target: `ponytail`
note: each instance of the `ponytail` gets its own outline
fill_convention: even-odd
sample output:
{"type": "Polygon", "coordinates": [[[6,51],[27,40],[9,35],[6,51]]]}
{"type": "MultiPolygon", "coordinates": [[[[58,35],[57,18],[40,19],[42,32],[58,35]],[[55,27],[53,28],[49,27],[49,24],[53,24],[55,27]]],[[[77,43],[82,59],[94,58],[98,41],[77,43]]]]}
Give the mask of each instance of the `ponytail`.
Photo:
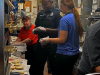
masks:
{"type": "Polygon", "coordinates": [[[61,0],[61,3],[68,7],[69,9],[73,10],[73,13],[75,18],[76,24],[76,28],[78,33],[80,37],[80,39],[83,35],[83,31],[84,31],[81,23],[79,14],[76,8],[75,9],[75,5],[74,0],[61,0]]]}
{"type": "Polygon", "coordinates": [[[83,35],[83,33],[84,31],[81,23],[79,14],[75,6],[73,9],[73,13],[75,18],[76,24],[76,28],[79,35],[81,38],[83,35]]]}

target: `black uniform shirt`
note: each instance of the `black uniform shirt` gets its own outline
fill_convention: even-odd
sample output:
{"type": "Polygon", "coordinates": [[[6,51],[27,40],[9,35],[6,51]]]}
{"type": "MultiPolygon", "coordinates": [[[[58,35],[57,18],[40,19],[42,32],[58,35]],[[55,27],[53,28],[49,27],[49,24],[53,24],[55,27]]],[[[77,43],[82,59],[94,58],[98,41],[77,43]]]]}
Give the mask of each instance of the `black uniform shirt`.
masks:
{"type": "MultiPolygon", "coordinates": [[[[46,12],[43,10],[42,10],[38,13],[37,18],[35,22],[36,27],[41,26],[47,28],[51,28],[55,29],[58,28],[58,27],[60,20],[62,17],[60,14],[61,11],[59,9],[55,9],[53,6],[51,9],[46,12]]],[[[43,33],[41,31],[39,35],[41,39],[42,38],[47,36],[54,37],[58,37],[56,36],[51,35],[53,34],[47,33],[43,33]]]]}

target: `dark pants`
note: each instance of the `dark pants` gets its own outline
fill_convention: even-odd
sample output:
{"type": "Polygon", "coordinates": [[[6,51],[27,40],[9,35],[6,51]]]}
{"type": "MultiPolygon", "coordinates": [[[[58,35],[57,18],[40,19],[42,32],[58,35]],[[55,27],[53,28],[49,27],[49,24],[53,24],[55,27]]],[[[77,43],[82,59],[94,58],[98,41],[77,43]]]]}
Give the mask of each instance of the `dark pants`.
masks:
{"type": "Polygon", "coordinates": [[[72,56],[62,55],[60,54],[56,54],[55,64],[56,68],[56,75],[73,75],[72,73],[74,66],[74,65],[79,57],[79,54],[72,56]]]}
{"type": "Polygon", "coordinates": [[[35,73],[33,71],[35,70],[35,66],[36,62],[34,61],[36,61],[35,57],[35,53],[37,46],[37,44],[33,44],[35,45],[28,45],[27,47],[27,51],[25,53],[25,59],[29,60],[28,61],[27,64],[32,66],[30,67],[29,71],[30,75],[33,75],[35,73]]]}
{"type": "Polygon", "coordinates": [[[49,65],[49,66],[52,72],[52,75],[54,75],[55,71],[55,53],[56,55],[57,46],[53,44],[53,45],[50,44],[42,47],[40,45],[36,51],[36,65],[35,72],[36,74],[34,75],[43,75],[44,67],[44,66],[46,62],[48,57],[49,65]]]}
{"type": "Polygon", "coordinates": [[[49,58],[47,58],[47,62],[48,72],[49,74],[53,74],[52,73],[49,63],[49,58]]]}

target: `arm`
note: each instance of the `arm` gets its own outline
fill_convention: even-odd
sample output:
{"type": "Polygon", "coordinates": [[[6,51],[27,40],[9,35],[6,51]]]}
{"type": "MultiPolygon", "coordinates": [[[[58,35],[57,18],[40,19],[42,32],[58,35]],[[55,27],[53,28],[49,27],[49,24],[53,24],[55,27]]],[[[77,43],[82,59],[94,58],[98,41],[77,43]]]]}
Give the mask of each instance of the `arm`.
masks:
{"type": "Polygon", "coordinates": [[[21,41],[21,40],[22,28],[21,29],[17,39],[14,43],[17,43],[21,41]]]}
{"type": "Polygon", "coordinates": [[[33,41],[34,41],[34,39],[38,36],[36,35],[35,35],[31,33],[30,33],[27,39],[24,40],[19,43],[29,43],[33,41]]]}
{"type": "Polygon", "coordinates": [[[22,40],[20,38],[16,38],[18,39],[14,42],[20,42],[22,40]]]}
{"type": "Polygon", "coordinates": [[[22,28],[21,30],[15,43],[19,43],[17,42],[24,43],[28,43],[32,41],[28,38],[22,41],[21,42],[22,34],[22,28]]]}
{"type": "Polygon", "coordinates": [[[98,67],[95,67],[94,71],[95,69],[95,72],[99,73],[100,71],[100,66],[96,66],[98,67]]]}
{"type": "Polygon", "coordinates": [[[24,40],[19,43],[29,43],[33,40],[27,38],[27,39],[24,40]]]}
{"type": "Polygon", "coordinates": [[[46,32],[54,34],[58,34],[58,28],[60,21],[60,19],[63,17],[60,15],[60,11],[57,11],[57,12],[55,16],[55,29],[47,28],[46,27],[46,32]]]}
{"type": "Polygon", "coordinates": [[[58,29],[56,29],[46,28],[46,32],[54,34],[58,34],[58,29]]]}
{"type": "Polygon", "coordinates": [[[59,31],[60,29],[59,34],[59,38],[49,38],[49,42],[57,44],[65,43],[67,39],[68,33],[68,24],[67,20],[63,19],[60,20],[59,31]]]}
{"type": "Polygon", "coordinates": [[[41,38],[40,41],[41,44],[44,45],[48,43],[61,44],[66,42],[68,35],[68,23],[66,19],[66,21],[63,19],[61,19],[59,27],[59,37],[57,38],[51,38],[45,37],[47,38],[41,38]]]}
{"type": "Polygon", "coordinates": [[[28,38],[20,42],[21,43],[29,43],[35,40],[37,36],[37,35],[32,34],[32,30],[30,30],[29,33],[28,37],[26,37],[28,38]]]}
{"type": "MultiPolygon", "coordinates": [[[[39,34],[50,33],[56,35],[54,34],[58,34],[58,28],[60,20],[62,17],[60,14],[60,10],[59,12],[58,10],[55,16],[55,29],[48,28],[44,28],[47,30],[45,31],[41,31],[43,30],[38,31],[34,31],[35,34],[39,34]]],[[[35,22],[36,27],[41,26],[37,23],[39,23],[39,13],[35,22]]]]}
{"type": "Polygon", "coordinates": [[[91,68],[94,69],[95,72],[100,72],[100,38],[99,33],[100,35],[100,29],[94,36],[89,36],[88,39],[87,43],[88,41],[87,46],[88,44],[87,48],[88,47],[87,51],[88,51],[89,60],[91,65],[91,68]]]}
{"type": "Polygon", "coordinates": [[[49,38],[49,42],[52,43],[57,44],[61,44],[66,42],[68,34],[68,31],[66,31],[60,30],[59,34],[59,38],[49,38]]]}
{"type": "MultiPolygon", "coordinates": [[[[35,26],[36,24],[35,28],[39,27],[40,25],[39,24],[39,20],[40,12],[39,12],[35,21],[35,26]]],[[[38,31],[36,30],[35,29],[34,34],[38,34],[39,35],[46,33],[42,31],[38,31]]],[[[33,28],[33,30],[34,30],[34,29],[33,28]]],[[[33,31],[32,30],[32,32],[33,32],[33,31]]]]}
{"type": "Polygon", "coordinates": [[[55,16],[55,29],[47,28],[46,27],[46,32],[54,34],[58,34],[58,28],[60,21],[60,20],[62,17],[60,14],[60,10],[58,11],[57,12],[55,16]]]}
{"type": "MultiPolygon", "coordinates": [[[[52,33],[50,34],[57,35],[58,33],[58,29],[55,29],[47,28],[41,27],[45,29],[44,30],[40,29],[41,30],[34,30],[34,34],[38,34],[39,35],[47,33],[52,33]]],[[[32,30],[32,32],[33,32],[33,31],[32,30]]]]}

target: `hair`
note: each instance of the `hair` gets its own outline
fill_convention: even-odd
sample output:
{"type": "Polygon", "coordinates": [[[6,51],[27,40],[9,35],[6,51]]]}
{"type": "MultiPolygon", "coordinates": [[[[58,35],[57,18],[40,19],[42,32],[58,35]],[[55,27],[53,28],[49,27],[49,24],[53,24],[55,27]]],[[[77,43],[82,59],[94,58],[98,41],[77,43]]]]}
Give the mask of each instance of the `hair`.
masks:
{"type": "Polygon", "coordinates": [[[24,20],[29,20],[31,19],[27,16],[23,16],[22,18],[22,22],[24,20]]]}
{"type": "Polygon", "coordinates": [[[80,18],[79,14],[76,8],[73,0],[61,0],[61,3],[66,6],[69,8],[67,9],[73,10],[73,13],[75,18],[76,24],[76,28],[79,35],[81,38],[83,36],[83,32],[84,32],[80,18]]]}

